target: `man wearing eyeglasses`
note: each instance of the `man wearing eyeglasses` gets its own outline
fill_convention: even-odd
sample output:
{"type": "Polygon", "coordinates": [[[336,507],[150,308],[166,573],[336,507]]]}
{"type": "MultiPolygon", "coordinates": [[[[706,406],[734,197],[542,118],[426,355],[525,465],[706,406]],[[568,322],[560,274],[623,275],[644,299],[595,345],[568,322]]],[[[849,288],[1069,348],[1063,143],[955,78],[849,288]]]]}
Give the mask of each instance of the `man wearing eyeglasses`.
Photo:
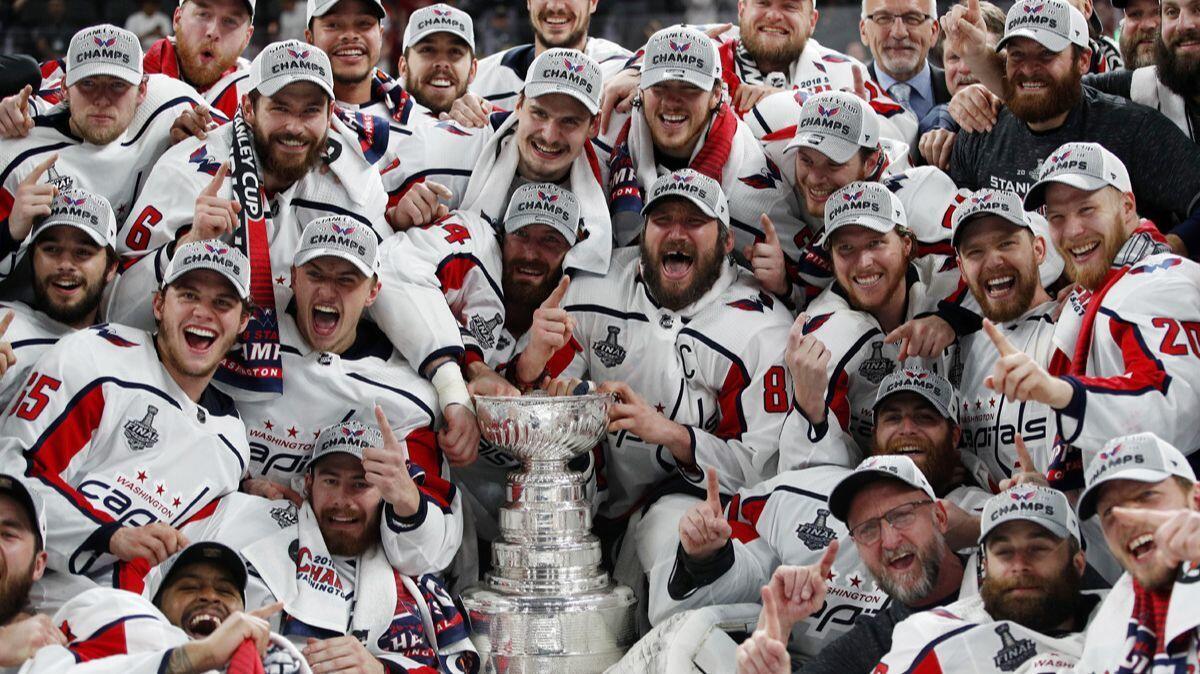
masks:
{"type": "Polygon", "coordinates": [[[946,85],[944,70],[929,63],[928,54],[939,35],[936,0],[863,0],[859,28],[861,40],[870,49],[873,59],[868,68],[870,77],[893,99],[912,112],[919,121],[936,105],[949,102],[951,95],[946,85]]]}

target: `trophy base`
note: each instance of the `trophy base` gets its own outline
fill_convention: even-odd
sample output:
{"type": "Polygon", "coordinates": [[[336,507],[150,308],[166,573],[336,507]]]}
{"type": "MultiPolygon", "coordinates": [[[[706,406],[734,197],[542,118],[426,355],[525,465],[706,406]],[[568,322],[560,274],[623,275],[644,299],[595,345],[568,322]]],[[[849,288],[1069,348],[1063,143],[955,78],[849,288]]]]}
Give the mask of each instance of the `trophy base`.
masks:
{"type": "Polygon", "coordinates": [[[469,616],[473,641],[484,665],[484,672],[492,674],[598,674],[617,662],[637,639],[634,611],[636,600],[631,589],[624,586],[612,586],[600,591],[562,596],[514,596],[500,593],[486,587],[475,587],[464,592],[461,598],[469,616]]]}

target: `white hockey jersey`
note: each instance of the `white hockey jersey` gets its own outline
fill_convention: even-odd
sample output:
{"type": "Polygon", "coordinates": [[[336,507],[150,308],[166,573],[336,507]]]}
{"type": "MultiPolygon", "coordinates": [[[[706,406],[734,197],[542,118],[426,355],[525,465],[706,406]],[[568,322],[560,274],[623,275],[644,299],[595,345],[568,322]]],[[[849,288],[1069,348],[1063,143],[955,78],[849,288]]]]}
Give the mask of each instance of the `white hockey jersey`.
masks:
{"type": "MultiPolygon", "coordinates": [[[[524,85],[527,72],[537,55],[533,44],[526,44],[501,51],[479,60],[475,79],[469,86],[470,91],[504,110],[513,110],[524,85]]],[[[632,53],[620,45],[602,38],[588,37],[583,52],[599,65],[602,77],[606,80],[623,70],[632,53]]]]}
{"type": "Polygon", "coordinates": [[[601,506],[601,512],[614,517],[624,514],[644,498],[655,483],[677,473],[694,485],[702,485],[706,468],[714,468],[720,477],[722,492],[729,493],[775,474],[780,432],[791,405],[790,379],[782,358],[792,319],[782,305],[763,293],[750,275],[729,261],[716,282],[701,299],[677,312],[656,305],[640,276],[639,252],[635,247],[614,251],[613,267],[607,277],[583,276],[575,278],[561,304],[576,321],[573,338],[547,365],[548,375],[623,381],[667,417],[686,427],[692,436],[697,471],[680,471],[666,447],[650,445],[626,431],[608,435],[606,454],[608,501],[601,506]]]}
{"type": "Polygon", "coordinates": [[[0,305],[0,317],[8,311],[13,312],[14,317],[3,337],[11,346],[17,362],[8,368],[0,377],[0,408],[6,409],[23,385],[36,362],[46,350],[58,342],[60,338],[72,332],[73,328],[54,320],[45,314],[19,302],[5,302],[0,305]]]}
{"type": "MultiPolygon", "coordinates": [[[[947,672],[1049,674],[1071,668],[1083,654],[1085,633],[1081,631],[1054,637],[1036,631],[1009,620],[995,620],[986,612],[981,596],[974,595],[945,606],[915,613],[898,624],[893,632],[892,649],[874,670],[874,674],[894,674],[913,672],[936,674],[947,672]]],[[[1111,642],[1118,633],[1109,631],[1104,638],[1111,642]]],[[[1093,623],[1088,633],[1097,633],[1093,623]]]]}
{"type": "Polygon", "coordinates": [[[384,524],[390,527],[398,539],[396,553],[388,556],[398,562],[397,568],[408,574],[434,573],[448,566],[462,539],[462,501],[448,477],[449,467],[438,446],[434,429],[439,419],[436,391],[403,360],[373,323],[361,322],[357,341],[341,354],[313,351],[299,333],[292,315],[286,312],[279,317],[281,352],[285,375],[283,395],[264,400],[240,399],[241,389],[228,390],[245,422],[250,451],[249,476],[269,479],[302,493],[303,480],[313,445],[322,428],[353,418],[374,426],[373,404],[381,405],[398,439],[405,444],[412,465],[410,469],[423,495],[418,512],[408,518],[400,518],[389,505],[384,508],[384,524]]]}
{"type": "Polygon", "coordinates": [[[249,459],[246,431],[229,397],[210,387],[198,403],[192,402],[162,367],[151,334],[117,325],[100,325],[65,336],[38,361],[15,403],[9,407],[0,430],[0,470],[19,476],[45,500],[50,527],[47,543],[51,569],[88,576],[105,585],[115,584],[111,574],[116,559],[108,550],[109,540],[118,527],[144,525],[160,521],[177,527],[206,514],[217,498],[238,489],[249,459]]]}

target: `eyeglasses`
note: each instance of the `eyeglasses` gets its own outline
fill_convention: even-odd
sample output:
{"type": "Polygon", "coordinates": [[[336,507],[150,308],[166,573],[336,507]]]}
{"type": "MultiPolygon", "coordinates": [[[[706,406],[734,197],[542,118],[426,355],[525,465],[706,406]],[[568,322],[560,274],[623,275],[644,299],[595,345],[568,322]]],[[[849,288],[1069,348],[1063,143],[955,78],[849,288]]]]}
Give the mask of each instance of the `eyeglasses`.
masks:
{"type": "Polygon", "coordinates": [[[877,25],[883,28],[890,28],[898,18],[908,27],[917,27],[932,19],[931,15],[917,12],[913,12],[897,15],[886,12],[876,12],[865,17],[873,22],[877,25]]]}
{"type": "Polygon", "coordinates": [[[926,499],[921,501],[915,501],[898,506],[886,512],[882,516],[867,520],[857,525],[849,531],[851,537],[858,543],[869,546],[879,540],[882,530],[882,521],[886,520],[893,529],[900,530],[907,529],[916,521],[916,508],[927,505],[931,505],[934,501],[926,499]]]}

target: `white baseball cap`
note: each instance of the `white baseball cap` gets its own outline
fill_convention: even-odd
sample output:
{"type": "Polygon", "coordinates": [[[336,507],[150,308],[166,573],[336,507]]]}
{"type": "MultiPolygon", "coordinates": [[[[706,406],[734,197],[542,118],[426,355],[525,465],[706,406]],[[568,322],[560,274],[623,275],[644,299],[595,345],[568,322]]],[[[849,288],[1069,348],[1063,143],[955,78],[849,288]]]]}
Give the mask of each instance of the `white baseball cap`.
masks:
{"type": "Polygon", "coordinates": [[[365,448],[382,447],[383,437],[378,427],[366,425],[354,419],[329,426],[321,430],[314,444],[308,466],[310,470],[323,457],[337,453],[347,453],[362,460],[365,448]]]}
{"type": "Polygon", "coordinates": [[[660,30],[652,35],[646,45],[639,88],[645,89],[662,82],[671,81],[683,81],[704,90],[711,90],[720,75],[720,62],[715,43],[702,32],[691,27],[677,26],[660,30]]]}
{"type": "Polygon", "coordinates": [[[1106,443],[1098,452],[1084,449],[1084,469],[1085,487],[1077,503],[1079,519],[1086,520],[1094,515],[1100,486],[1109,481],[1119,479],[1148,483],[1162,482],[1172,476],[1178,476],[1192,483],[1196,482],[1195,474],[1182,452],[1150,431],[1116,438],[1106,443]]]}
{"type": "Polygon", "coordinates": [[[546,94],[559,93],[568,95],[581,102],[591,115],[595,115],[599,110],[603,79],[599,66],[592,58],[581,52],[569,49],[555,48],[546,51],[536,58],[530,66],[526,76],[523,92],[527,98],[537,98],[546,94]]]}
{"type": "Polygon", "coordinates": [[[448,33],[461,39],[474,51],[475,43],[472,17],[467,13],[443,3],[439,3],[418,9],[411,14],[403,36],[402,48],[407,49],[430,35],[437,33],[448,33]]]}
{"type": "Polygon", "coordinates": [[[686,199],[695,205],[705,214],[718,220],[724,228],[730,225],[728,202],[719,183],[712,178],[689,168],[675,171],[659,177],[653,184],[641,213],[644,217],[651,211],[655,204],[666,198],[677,197],[686,199]]]}
{"type": "Polygon", "coordinates": [[[318,218],[308,223],[302,232],[300,244],[293,260],[294,266],[299,267],[318,257],[333,256],[349,261],[365,276],[370,277],[376,274],[379,266],[377,236],[369,226],[341,214],[318,218]]]}
{"type": "Polygon", "coordinates": [[[957,397],[954,387],[945,377],[924,368],[902,368],[888,375],[880,382],[872,409],[877,409],[884,400],[894,394],[905,392],[916,393],[929,402],[938,412],[943,417],[957,424],[957,397]]]}
{"type": "Polygon", "coordinates": [[[1021,520],[1038,524],[1058,538],[1073,537],[1077,543],[1081,541],[1078,520],[1066,496],[1060,491],[1041,485],[1026,483],[1017,485],[988,499],[985,503],[981,517],[979,543],[984,543],[989,533],[1006,522],[1021,520]]]}
{"type": "Polygon", "coordinates": [[[41,547],[45,547],[47,527],[46,512],[44,501],[39,495],[32,491],[20,480],[19,476],[4,473],[0,473],[0,493],[6,493],[16,500],[25,508],[35,532],[39,537],[38,542],[41,547]]]}
{"type": "Polygon", "coordinates": [[[787,146],[787,150],[803,147],[815,149],[837,163],[847,162],[860,148],[876,149],[879,145],[879,121],[875,112],[859,98],[850,92],[830,91],[811,96],[803,103],[793,139],[787,146]]]}
{"type": "Polygon", "coordinates": [[[1024,204],[1020,196],[1011,191],[986,188],[968,194],[955,210],[951,220],[952,230],[952,243],[957,249],[959,236],[963,225],[979,216],[990,215],[999,217],[1017,226],[1025,228],[1037,234],[1030,216],[1024,209],[1024,204]]]}
{"type": "Polygon", "coordinates": [[[827,247],[831,236],[837,229],[850,225],[860,225],[878,232],[887,232],[907,225],[904,208],[897,196],[881,183],[873,182],[853,182],[837,190],[828,197],[825,206],[825,229],[818,242],[819,246],[827,247]]]}
{"type": "Polygon", "coordinates": [[[572,192],[552,183],[532,183],[520,186],[514,193],[506,210],[503,225],[505,233],[512,233],[524,227],[535,224],[543,224],[551,227],[563,235],[572,247],[577,242],[580,217],[580,208],[578,200],[572,192]]]}
{"type": "Polygon", "coordinates": [[[334,98],[332,72],[330,62],[326,53],[319,48],[295,39],[269,44],[250,64],[249,87],[266,96],[273,96],[286,86],[298,82],[306,81],[316,84],[332,99],[334,98]]]}
{"type": "Polygon", "coordinates": [[[109,202],[104,196],[78,188],[59,191],[51,205],[51,214],[34,225],[29,240],[34,241],[44,232],[55,226],[66,226],[75,228],[84,232],[99,246],[115,247],[116,229],[116,219],[109,202]]]}
{"type": "Polygon", "coordinates": [[[1097,143],[1073,142],[1059,146],[1041,166],[1037,181],[1030,189],[1025,198],[1025,209],[1036,210],[1045,205],[1045,189],[1051,183],[1060,183],[1086,191],[1094,191],[1110,185],[1125,194],[1133,191],[1129,174],[1123,162],[1107,149],[1097,143]]]}
{"type": "Polygon", "coordinates": [[[91,76],[104,75],[115,77],[134,85],[139,85],[143,77],[142,59],[143,55],[140,42],[134,33],[110,24],[102,24],[78,31],[70,41],[66,58],[66,86],[72,86],[81,80],[91,76]]]}
{"type": "Polygon", "coordinates": [[[247,258],[237,248],[216,239],[201,241],[193,241],[178,247],[166,270],[162,284],[164,288],[190,272],[204,269],[214,271],[225,277],[234,287],[239,297],[244,300],[250,298],[250,267],[247,258]]]}
{"type": "MultiPolygon", "coordinates": [[[[251,20],[252,20],[255,12],[256,6],[256,0],[243,0],[243,2],[247,7],[250,13],[251,20]]],[[[179,6],[183,6],[188,0],[179,0],[179,6]]]]}
{"type": "MultiPolygon", "coordinates": [[[[335,7],[342,0],[307,0],[307,22],[311,23],[313,18],[323,16],[335,7]]],[[[386,18],[386,11],[381,0],[367,0],[366,4],[368,4],[380,20],[386,18]]]]}
{"type": "Polygon", "coordinates": [[[1087,21],[1080,11],[1063,0],[1020,0],[1009,9],[1006,16],[1004,36],[997,42],[996,51],[1003,49],[1008,41],[1016,37],[1024,37],[1033,39],[1055,53],[1060,52],[1073,44],[1085,49],[1089,47],[1090,36],[1087,21]]]}
{"type": "Polygon", "coordinates": [[[934,490],[924,475],[909,457],[900,455],[880,455],[866,458],[849,474],[844,477],[834,486],[829,495],[828,503],[831,514],[839,520],[846,524],[850,506],[857,491],[867,484],[883,479],[897,480],[923,492],[932,500],[937,500],[934,490]]]}

